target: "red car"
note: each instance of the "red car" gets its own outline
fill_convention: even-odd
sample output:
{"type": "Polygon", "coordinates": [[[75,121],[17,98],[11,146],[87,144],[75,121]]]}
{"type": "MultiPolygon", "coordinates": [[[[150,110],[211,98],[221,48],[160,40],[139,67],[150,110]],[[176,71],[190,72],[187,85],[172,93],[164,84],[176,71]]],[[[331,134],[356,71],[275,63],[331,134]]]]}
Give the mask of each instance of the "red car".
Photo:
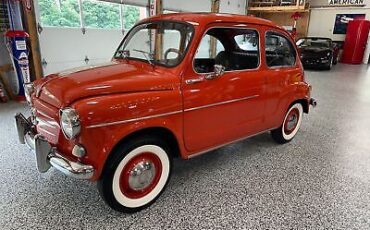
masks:
{"type": "Polygon", "coordinates": [[[45,172],[52,166],[66,175],[76,178],[97,181],[99,192],[110,207],[123,212],[134,212],[149,206],[159,197],[169,180],[172,168],[172,159],[177,157],[188,159],[230,143],[268,131],[278,143],[286,143],[293,139],[300,127],[303,113],[309,113],[309,106],[317,104],[310,96],[311,87],[305,82],[304,73],[295,44],[289,34],[283,29],[266,20],[240,15],[192,13],[161,15],[143,20],[128,33],[119,46],[111,62],[97,66],[81,68],[50,75],[39,81],[25,85],[27,100],[31,107],[32,114],[28,119],[21,114],[16,114],[16,123],[21,143],[26,143],[35,150],[38,171],[45,172]]]}

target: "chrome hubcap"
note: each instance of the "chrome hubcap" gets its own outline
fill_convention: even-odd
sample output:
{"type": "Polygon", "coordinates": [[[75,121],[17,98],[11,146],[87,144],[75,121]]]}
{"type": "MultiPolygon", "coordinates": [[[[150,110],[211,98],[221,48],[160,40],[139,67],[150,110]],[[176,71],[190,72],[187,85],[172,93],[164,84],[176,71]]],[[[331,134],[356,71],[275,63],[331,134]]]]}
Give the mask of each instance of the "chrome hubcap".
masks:
{"type": "Polygon", "coordinates": [[[292,115],[290,119],[288,120],[287,125],[287,129],[290,130],[294,129],[297,123],[298,119],[296,115],[292,115]]]}
{"type": "Polygon", "coordinates": [[[146,188],[151,184],[155,176],[156,171],[155,166],[152,161],[141,161],[133,167],[129,174],[128,183],[131,189],[136,191],[145,189],[146,188]]]}

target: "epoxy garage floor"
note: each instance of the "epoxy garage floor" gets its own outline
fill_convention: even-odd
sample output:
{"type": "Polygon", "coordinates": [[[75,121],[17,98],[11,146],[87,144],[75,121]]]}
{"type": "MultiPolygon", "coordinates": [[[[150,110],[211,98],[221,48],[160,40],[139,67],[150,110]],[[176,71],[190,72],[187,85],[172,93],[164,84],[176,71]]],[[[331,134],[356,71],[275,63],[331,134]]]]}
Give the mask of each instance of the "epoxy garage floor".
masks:
{"type": "Polygon", "coordinates": [[[314,86],[313,95],[318,101],[318,106],[304,119],[300,132],[290,144],[278,145],[273,142],[268,133],[231,145],[187,161],[176,160],[173,176],[166,190],[153,206],[141,212],[129,215],[117,213],[106,206],[99,196],[94,183],[74,180],[52,170],[45,174],[40,174],[36,171],[34,158],[25,146],[19,144],[13,122],[13,115],[18,111],[24,110],[24,105],[14,103],[0,104],[0,229],[166,229],[370,229],[370,67],[364,66],[337,65],[332,71],[306,71],[306,80],[314,86]]]}

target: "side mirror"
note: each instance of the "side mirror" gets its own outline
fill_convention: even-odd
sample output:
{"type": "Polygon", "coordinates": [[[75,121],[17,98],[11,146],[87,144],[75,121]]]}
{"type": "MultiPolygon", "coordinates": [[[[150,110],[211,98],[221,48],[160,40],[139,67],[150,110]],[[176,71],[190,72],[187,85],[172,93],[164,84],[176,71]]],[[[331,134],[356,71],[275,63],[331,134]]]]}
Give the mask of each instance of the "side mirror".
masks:
{"type": "Polygon", "coordinates": [[[215,64],[214,67],[214,72],[205,76],[205,79],[210,80],[217,78],[223,75],[225,71],[225,67],[219,64],[215,64]]]}

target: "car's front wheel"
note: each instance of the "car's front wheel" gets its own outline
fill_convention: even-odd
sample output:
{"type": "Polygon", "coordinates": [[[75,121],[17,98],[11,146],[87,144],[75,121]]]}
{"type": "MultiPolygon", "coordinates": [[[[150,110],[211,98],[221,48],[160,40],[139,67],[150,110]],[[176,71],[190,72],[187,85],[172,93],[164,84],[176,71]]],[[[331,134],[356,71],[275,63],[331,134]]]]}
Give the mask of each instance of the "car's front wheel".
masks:
{"type": "Polygon", "coordinates": [[[144,136],[138,139],[135,139],[125,143],[114,150],[113,155],[109,158],[105,167],[101,178],[98,182],[98,188],[101,195],[104,200],[109,206],[118,211],[125,212],[136,212],[149,206],[160,196],[169,180],[171,172],[172,161],[169,153],[170,149],[164,141],[158,138],[150,136],[144,136]]]}
{"type": "Polygon", "coordinates": [[[333,61],[334,63],[333,59],[333,55],[332,55],[327,65],[326,64],[324,68],[327,70],[331,70],[333,65],[333,61]]]}
{"type": "Polygon", "coordinates": [[[282,144],[286,143],[290,141],[294,138],[298,131],[300,127],[303,115],[303,107],[301,103],[295,103],[290,107],[285,116],[284,120],[282,124],[279,128],[276,129],[271,131],[271,134],[274,140],[278,143],[282,144]]]}

